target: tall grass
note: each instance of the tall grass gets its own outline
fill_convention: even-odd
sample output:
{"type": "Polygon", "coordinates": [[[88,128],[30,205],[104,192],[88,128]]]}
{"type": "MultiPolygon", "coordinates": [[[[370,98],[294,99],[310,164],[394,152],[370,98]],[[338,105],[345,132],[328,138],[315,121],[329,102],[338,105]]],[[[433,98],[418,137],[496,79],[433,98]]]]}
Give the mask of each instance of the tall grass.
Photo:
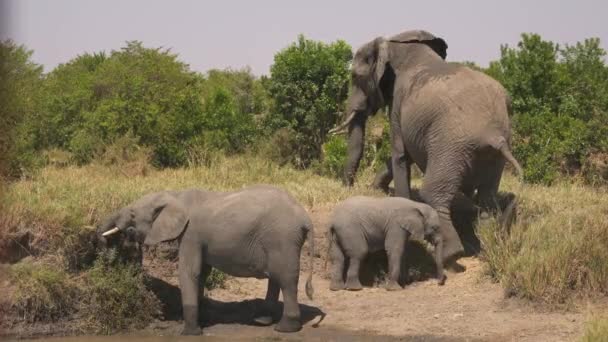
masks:
{"type": "Polygon", "coordinates": [[[495,222],[490,222],[477,228],[483,247],[483,257],[487,264],[488,273],[503,285],[508,294],[530,299],[539,302],[554,304],[567,303],[578,297],[608,294],[608,194],[606,189],[596,189],[576,183],[562,182],[551,187],[537,186],[526,186],[520,200],[520,209],[517,223],[511,228],[510,233],[501,230],[495,222]]]}

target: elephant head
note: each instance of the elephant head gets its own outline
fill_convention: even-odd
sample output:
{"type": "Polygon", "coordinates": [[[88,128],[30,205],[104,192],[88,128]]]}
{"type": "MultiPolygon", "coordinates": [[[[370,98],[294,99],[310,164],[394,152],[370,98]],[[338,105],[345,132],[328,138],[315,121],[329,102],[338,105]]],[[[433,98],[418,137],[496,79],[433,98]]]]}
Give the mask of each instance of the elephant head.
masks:
{"type": "Polygon", "coordinates": [[[154,245],[164,241],[177,239],[185,229],[189,221],[185,208],[178,202],[176,198],[167,192],[148,194],[130,205],[119,210],[106,219],[97,229],[97,234],[103,242],[112,235],[119,233],[124,234],[138,242],[148,245],[154,245]]]}
{"type": "Polygon", "coordinates": [[[346,108],[347,117],[343,123],[329,132],[332,133],[339,132],[348,127],[348,157],[345,169],[345,184],[351,187],[363,153],[365,128],[367,118],[386,106],[392,104],[394,84],[399,70],[407,60],[425,50],[431,51],[445,59],[446,55],[447,45],[443,39],[436,37],[425,31],[415,30],[417,31],[407,31],[387,39],[379,37],[363,45],[356,51],[353,61],[351,73],[351,89],[346,108]]]}
{"type": "Polygon", "coordinates": [[[412,238],[421,241],[426,240],[431,242],[434,244],[437,239],[441,237],[439,230],[440,228],[440,218],[436,211],[432,207],[425,205],[420,205],[415,208],[415,213],[416,217],[413,221],[411,217],[403,227],[410,233],[412,238]]]}

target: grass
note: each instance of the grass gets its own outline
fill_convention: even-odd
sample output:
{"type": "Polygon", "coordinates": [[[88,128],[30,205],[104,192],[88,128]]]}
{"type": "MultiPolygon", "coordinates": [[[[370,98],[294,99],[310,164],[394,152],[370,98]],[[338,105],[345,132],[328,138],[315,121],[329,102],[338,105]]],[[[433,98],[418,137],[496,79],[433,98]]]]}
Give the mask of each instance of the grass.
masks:
{"type": "Polygon", "coordinates": [[[76,311],[77,304],[76,297],[78,292],[78,288],[73,280],[63,270],[55,268],[49,264],[39,263],[23,262],[14,265],[8,269],[9,279],[14,287],[11,300],[12,306],[10,310],[28,323],[55,321],[68,316],[76,311]]]}
{"type": "Polygon", "coordinates": [[[582,340],[584,342],[608,342],[608,317],[597,317],[593,318],[586,323],[585,330],[582,340]]]}
{"type": "Polygon", "coordinates": [[[510,234],[499,229],[494,221],[477,228],[484,249],[482,255],[487,264],[488,273],[502,284],[507,293],[538,302],[550,304],[559,304],[568,303],[577,298],[608,294],[608,213],[608,193],[605,188],[596,189],[573,182],[563,182],[550,187],[538,186],[526,186],[521,197],[518,221],[510,230],[510,234]]]}
{"type": "MultiPolygon", "coordinates": [[[[227,158],[220,156],[207,166],[159,170],[149,169],[145,172],[131,172],[115,166],[96,164],[81,167],[71,166],[48,166],[30,178],[13,183],[6,187],[0,203],[2,210],[0,217],[0,243],[18,232],[29,231],[34,237],[29,248],[37,259],[53,258],[54,265],[27,266],[23,262],[10,266],[20,278],[13,278],[21,296],[16,298],[11,313],[18,312],[30,322],[59,320],[76,312],[81,322],[79,329],[84,332],[106,333],[139,326],[157,316],[159,306],[154,296],[146,288],[143,274],[123,265],[112,267],[95,261],[94,226],[113,211],[128,204],[146,193],[168,189],[202,188],[214,190],[237,189],[247,185],[263,183],[279,185],[292,193],[301,203],[309,208],[320,205],[331,205],[355,194],[381,194],[366,187],[372,176],[371,171],[364,173],[361,185],[348,190],[337,180],[319,176],[310,171],[301,171],[288,167],[280,167],[273,163],[254,157],[237,157],[227,158]]],[[[226,281],[226,275],[214,269],[204,285],[208,288],[222,287],[226,281]]]]}
{"type": "MultiPolygon", "coordinates": [[[[351,196],[362,194],[378,196],[382,194],[367,187],[374,175],[371,170],[365,170],[354,188],[344,188],[339,180],[320,176],[310,171],[278,166],[266,160],[254,157],[220,157],[204,166],[138,172],[100,165],[56,167],[46,167],[31,178],[13,183],[6,187],[0,203],[4,213],[0,217],[0,242],[16,232],[27,230],[34,235],[32,243],[37,251],[37,258],[54,256],[63,267],[46,270],[42,267],[17,264],[12,266],[23,281],[15,286],[32,294],[31,300],[15,300],[20,311],[30,321],[54,319],[67,316],[76,309],[82,317],[91,317],[86,326],[88,331],[109,332],[114,329],[140,325],[156,316],[158,307],[145,285],[144,275],[128,269],[111,269],[93,261],[91,240],[92,228],[108,214],[147,193],[167,189],[203,188],[214,190],[228,190],[259,183],[275,184],[287,190],[309,210],[317,206],[331,206],[351,196]],[[127,307],[137,307],[151,315],[120,323],[112,320],[132,312],[127,307]],[[77,289],[80,306],[75,309],[71,301],[57,292],[69,293],[74,285],[77,289]],[[103,307],[113,307],[112,312],[103,312],[103,307]]],[[[608,195],[607,189],[597,189],[574,182],[561,182],[550,187],[526,185],[521,193],[518,220],[509,233],[502,231],[494,222],[487,222],[477,228],[484,250],[482,254],[488,274],[502,285],[510,294],[538,302],[552,304],[568,303],[578,298],[608,294],[608,195]]],[[[501,190],[519,192],[515,178],[505,175],[501,190]]],[[[210,275],[208,286],[222,286],[226,277],[220,273],[210,275]]]]}

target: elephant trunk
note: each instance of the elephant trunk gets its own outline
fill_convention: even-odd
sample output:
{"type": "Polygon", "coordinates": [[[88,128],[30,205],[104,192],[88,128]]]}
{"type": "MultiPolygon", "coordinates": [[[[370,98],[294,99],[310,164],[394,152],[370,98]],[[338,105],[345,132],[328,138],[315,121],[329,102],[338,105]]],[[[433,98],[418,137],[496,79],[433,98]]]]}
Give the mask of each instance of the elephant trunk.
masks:
{"type": "Polygon", "coordinates": [[[355,175],[359,166],[360,161],[363,155],[364,145],[365,128],[367,116],[364,112],[357,112],[356,114],[350,122],[349,131],[347,153],[347,161],[345,167],[344,185],[353,186],[355,175]]]}

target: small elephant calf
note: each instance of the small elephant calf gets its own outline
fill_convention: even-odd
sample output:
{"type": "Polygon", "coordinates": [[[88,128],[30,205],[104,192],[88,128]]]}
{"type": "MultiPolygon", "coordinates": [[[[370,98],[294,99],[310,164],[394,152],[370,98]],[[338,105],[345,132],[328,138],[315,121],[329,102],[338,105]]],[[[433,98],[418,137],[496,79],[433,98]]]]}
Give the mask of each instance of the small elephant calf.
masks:
{"type": "Polygon", "coordinates": [[[384,249],[387,253],[388,259],[388,279],[387,290],[397,290],[402,288],[398,283],[400,274],[402,257],[406,242],[412,238],[419,241],[427,239],[435,246],[435,260],[439,285],[443,285],[446,279],[443,269],[442,253],[443,241],[439,232],[440,222],[437,212],[428,205],[399,197],[379,198],[356,196],[348,199],[337,206],[333,212],[330,224],[330,257],[332,265],[330,289],[334,291],[342,289],[355,290],[360,290],[362,286],[359,279],[359,270],[361,261],[368,253],[384,249]],[[350,259],[345,284],[343,277],[346,258],[350,259]]]}

